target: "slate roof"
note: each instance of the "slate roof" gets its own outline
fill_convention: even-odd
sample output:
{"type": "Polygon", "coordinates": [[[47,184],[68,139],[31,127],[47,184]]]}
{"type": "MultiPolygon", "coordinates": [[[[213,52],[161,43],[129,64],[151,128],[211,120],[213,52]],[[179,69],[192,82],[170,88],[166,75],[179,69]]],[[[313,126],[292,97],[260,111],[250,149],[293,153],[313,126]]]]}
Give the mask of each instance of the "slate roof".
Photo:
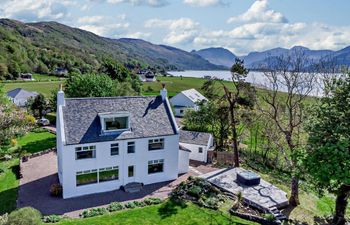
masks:
{"type": "Polygon", "coordinates": [[[185,90],[180,93],[184,94],[187,97],[192,101],[195,102],[199,102],[205,100],[207,101],[207,98],[205,97],[199,92],[195,89],[187,89],[189,90],[185,90]]]}
{"type": "Polygon", "coordinates": [[[180,144],[179,145],[179,149],[183,151],[190,152],[192,151],[180,144]]]}
{"type": "Polygon", "coordinates": [[[34,97],[38,95],[38,93],[34,92],[32,92],[25,90],[21,88],[17,88],[7,92],[7,96],[15,99],[16,98],[27,99],[31,97],[34,97]]]}
{"type": "Polygon", "coordinates": [[[120,97],[98,98],[65,98],[65,105],[63,108],[63,115],[65,128],[66,144],[78,144],[109,141],[125,139],[129,139],[149,137],[160,136],[173,135],[177,133],[177,125],[172,121],[171,112],[166,103],[162,101],[161,97],[120,97]],[[101,128],[100,119],[97,113],[116,113],[119,112],[130,112],[130,122],[131,130],[118,133],[105,134],[101,135],[101,128]]]}
{"type": "Polygon", "coordinates": [[[179,133],[180,134],[179,141],[181,143],[193,144],[200,145],[207,145],[211,134],[210,133],[200,132],[190,131],[180,130],[179,133]]]}

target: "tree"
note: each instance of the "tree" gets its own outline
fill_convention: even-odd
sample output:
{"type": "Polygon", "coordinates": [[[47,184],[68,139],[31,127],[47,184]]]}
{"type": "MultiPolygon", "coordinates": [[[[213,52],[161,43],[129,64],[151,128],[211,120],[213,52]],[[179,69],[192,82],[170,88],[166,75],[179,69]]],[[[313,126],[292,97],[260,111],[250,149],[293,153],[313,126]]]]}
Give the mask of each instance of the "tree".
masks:
{"type": "Polygon", "coordinates": [[[65,92],[68,97],[107,97],[116,95],[116,88],[114,83],[112,79],[106,75],[102,75],[89,74],[85,75],[78,75],[72,76],[66,80],[65,85],[65,92]]]}
{"type": "Polygon", "coordinates": [[[32,127],[35,122],[34,118],[28,115],[22,110],[13,105],[7,98],[4,93],[1,84],[0,87],[0,151],[2,147],[8,145],[10,140],[16,136],[25,134],[32,127]]]}
{"type": "Polygon", "coordinates": [[[48,107],[48,104],[44,95],[42,94],[40,94],[35,97],[30,99],[28,102],[28,106],[31,111],[32,111],[34,116],[39,116],[37,117],[42,118],[45,114],[48,107]]]}
{"type": "Polygon", "coordinates": [[[346,223],[345,218],[346,209],[350,193],[350,119],[350,76],[349,74],[339,79],[333,79],[329,86],[329,90],[330,94],[323,97],[320,103],[316,106],[312,113],[312,117],[307,128],[309,134],[307,150],[307,155],[303,161],[307,172],[311,177],[310,181],[314,184],[317,189],[322,190],[326,190],[336,194],[336,201],[335,214],[333,220],[333,225],[343,225],[346,223]]]}
{"type": "Polygon", "coordinates": [[[240,121],[240,116],[239,114],[240,108],[252,108],[254,104],[255,100],[255,90],[250,84],[245,82],[245,79],[249,72],[249,70],[244,67],[244,61],[236,57],[235,62],[231,68],[232,81],[234,88],[232,91],[222,81],[222,85],[224,89],[225,94],[225,98],[227,101],[229,108],[229,118],[231,130],[233,153],[234,151],[234,166],[239,168],[239,147],[238,132],[240,121]]]}
{"type": "Polygon", "coordinates": [[[16,210],[10,213],[8,217],[7,225],[38,225],[42,224],[41,217],[42,217],[41,213],[37,210],[31,207],[25,207],[16,210]]]}
{"type": "Polygon", "coordinates": [[[305,144],[302,139],[304,132],[302,128],[304,124],[305,120],[304,108],[307,97],[311,94],[314,89],[316,75],[307,70],[311,64],[307,57],[301,52],[296,51],[289,55],[284,55],[277,57],[269,58],[267,66],[263,72],[267,81],[265,85],[270,90],[262,96],[262,103],[259,107],[263,114],[269,118],[273,122],[284,139],[284,144],[279,143],[279,149],[285,160],[287,165],[292,173],[291,188],[291,194],[289,202],[293,207],[299,205],[299,183],[298,170],[299,166],[297,157],[300,153],[302,148],[305,144]]]}
{"type": "Polygon", "coordinates": [[[6,64],[2,63],[0,63],[0,80],[3,80],[7,77],[8,73],[8,66],[7,68],[6,64]]]}

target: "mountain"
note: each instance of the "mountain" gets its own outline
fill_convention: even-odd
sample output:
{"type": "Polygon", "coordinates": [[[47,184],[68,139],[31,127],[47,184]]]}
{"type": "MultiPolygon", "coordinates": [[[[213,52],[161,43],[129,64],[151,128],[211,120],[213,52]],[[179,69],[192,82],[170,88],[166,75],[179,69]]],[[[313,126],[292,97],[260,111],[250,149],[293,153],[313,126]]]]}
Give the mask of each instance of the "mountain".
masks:
{"type": "Polygon", "coordinates": [[[209,62],[198,55],[195,55],[183,50],[163,45],[157,45],[138,39],[111,39],[99,36],[87,31],[71,27],[55,22],[23,23],[19,21],[7,19],[0,19],[0,64],[5,65],[8,71],[25,72],[43,72],[52,71],[56,68],[66,68],[71,72],[95,72],[106,58],[120,62],[130,68],[137,66],[149,66],[164,70],[178,69],[179,70],[213,70],[223,68],[209,62]]]}
{"type": "Polygon", "coordinates": [[[197,55],[198,55],[207,60],[211,63],[217,65],[228,67],[228,68],[232,66],[235,60],[236,56],[230,51],[224,48],[217,47],[219,48],[210,48],[202,49],[197,51],[193,50],[191,53],[197,55]]]}

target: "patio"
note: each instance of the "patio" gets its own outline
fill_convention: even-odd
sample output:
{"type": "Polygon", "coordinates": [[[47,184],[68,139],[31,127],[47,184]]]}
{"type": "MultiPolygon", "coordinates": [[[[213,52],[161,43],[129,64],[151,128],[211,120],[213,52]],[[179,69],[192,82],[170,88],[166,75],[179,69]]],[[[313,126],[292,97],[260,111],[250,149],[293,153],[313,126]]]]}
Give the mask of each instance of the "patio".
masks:
{"type": "Polygon", "coordinates": [[[105,206],[112,202],[116,201],[121,202],[141,199],[151,197],[166,198],[169,194],[180,182],[185,180],[190,176],[197,176],[217,169],[215,168],[201,164],[191,164],[190,171],[187,173],[180,176],[176,180],[172,181],[153,184],[144,186],[141,192],[133,193],[126,193],[120,190],[83,196],[69,199],[64,199],[51,196],[49,190],[51,184],[58,182],[57,171],[57,158],[56,153],[52,152],[30,159],[26,162],[21,162],[21,169],[22,177],[20,180],[20,185],[18,194],[17,207],[31,206],[39,210],[45,215],[55,214],[60,215],[65,215],[71,217],[78,217],[81,212],[88,208],[105,206]]]}

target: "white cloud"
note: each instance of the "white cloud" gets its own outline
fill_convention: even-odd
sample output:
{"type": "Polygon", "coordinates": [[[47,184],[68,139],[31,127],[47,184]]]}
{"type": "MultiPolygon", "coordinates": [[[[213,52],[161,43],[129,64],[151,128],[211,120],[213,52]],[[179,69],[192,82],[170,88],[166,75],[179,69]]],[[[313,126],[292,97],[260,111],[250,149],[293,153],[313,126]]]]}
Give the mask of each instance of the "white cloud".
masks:
{"type": "Polygon", "coordinates": [[[135,6],[143,5],[147,6],[156,7],[160,7],[165,6],[169,4],[167,0],[104,0],[108,3],[114,4],[127,3],[131,4],[135,6]]]}
{"type": "Polygon", "coordinates": [[[222,6],[230,4],[226,1],[222,0],[183,0],[183,4],[184,3],[191,6],[197,7],[201,7],[216,6],[222,6]]]}
{"type": "Polygon", "coordinates": [[[67,7],[70,6],[76,5],[76,2],[72,0],[4,0],[0,6],[0,16],[3,17],[16,19],[26,21],[54,20],[58,20],[63,19],[69,15],[67,7]]]}
{"type": "Polygon", "coordinates": [[[282,13],[277,12],[273,10],[268,7],[268,1],[266,0],[258,0],[253,3],[253,4],[246,12],[238,16],[233,17],[229,18],[227,22],[229,23],[240,22],[250,23],[255,22],[259,22],[278,23],[284,23],[288,22],[286,18],[284,17],[282,13]]]}
{"type": "Polygon", "coordinates": [[[77,22],[80,24],[78,28],[89,31],[101,36],[110,37],[114,37],[126,32],[130,25],[129,23],[125,21],[126,16],[123,14],[122,16],[118,16],[114,18],[112,17],[96,15],[94,16],[85,16],[78,19],[77,22]]]}
{"type": "Polygon", "coordinates": [[[163,39],[164,42],[168,44],[184,44],[189,43],[193,41],[198,32],[199,23],[196,22],[189,18],[180,18],[178,19],[171,20],[151,19],[146,21],[144,26],[146,27],[144,28],[152,28],[150,29],[159,28],[164,28],[169,31],[163,39]]]}
{"type": "Polygon", "coordinates": [[[143,39],[147,38],[151,36],[151,33],[137,32],[133,32],[135,33],[129,33],[122,35],[122,37],[131,38],[139,39],[143,39]]]}

